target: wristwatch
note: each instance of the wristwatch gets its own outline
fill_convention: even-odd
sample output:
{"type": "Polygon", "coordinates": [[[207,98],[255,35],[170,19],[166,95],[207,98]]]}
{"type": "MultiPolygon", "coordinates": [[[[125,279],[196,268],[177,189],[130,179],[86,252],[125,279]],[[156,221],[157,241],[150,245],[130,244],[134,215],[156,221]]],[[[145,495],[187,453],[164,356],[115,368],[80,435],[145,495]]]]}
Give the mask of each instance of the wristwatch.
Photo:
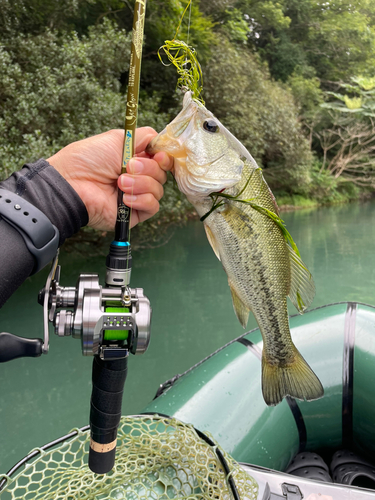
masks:
{"type": "Polygon", "coordinates": [[[22,236],[28,249],[35,259],[35,264],[31,274],[35,274],[51,261],[57,252],[59,241],[59,231],[51,222],[45,214],[32,204],[20,196],[6,189],[0,188],[0,215],[5,221],[16,229],[22,236]]]}

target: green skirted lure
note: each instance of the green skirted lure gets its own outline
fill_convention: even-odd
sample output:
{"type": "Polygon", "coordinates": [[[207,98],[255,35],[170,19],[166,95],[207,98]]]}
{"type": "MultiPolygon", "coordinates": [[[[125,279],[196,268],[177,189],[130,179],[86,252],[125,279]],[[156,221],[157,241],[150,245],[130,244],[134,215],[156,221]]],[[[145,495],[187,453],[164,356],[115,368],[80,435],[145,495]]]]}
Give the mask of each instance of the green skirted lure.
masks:
{"type": "Polygon", "coordinates": [[[179,77],[177,83],[177,87],[184,91],[191,91],[193,98],[205,105],[204,101],[200,95],[203,89],[203,77],[201,67],[196,55],[195,49],[184,42],[177,39],[177,36],[182,23],[182,21],[189,7],[191,8],[191,0],[190,0],[187,5],[182,15],[173,40],[166,40],[164,45],[159,49],[158,54],[159,58],[163,65],[167,66],[172,65],[176,67],[179,77]],[[169,64],[164,63],[161,53],[162,49],[170,62],[169,64]]]}
{"type": "Polygon", "coordinates": [[[194,99],[200,102],[204,105],[204,101],[200,95],[203,89],[203,79],[201,67],[197,58],[195,49],[185,43],[185,42],[174,39],[172,40],[166,40],[164,45],[158,51],[159,58],[165,66],[173,65],[176,67],[179,77],[176,86],[185,91],[190,90],[194,99]],[[162,49],[170,61],[170,64],[166,64],[163,60],[160,52],[162,49]]]}

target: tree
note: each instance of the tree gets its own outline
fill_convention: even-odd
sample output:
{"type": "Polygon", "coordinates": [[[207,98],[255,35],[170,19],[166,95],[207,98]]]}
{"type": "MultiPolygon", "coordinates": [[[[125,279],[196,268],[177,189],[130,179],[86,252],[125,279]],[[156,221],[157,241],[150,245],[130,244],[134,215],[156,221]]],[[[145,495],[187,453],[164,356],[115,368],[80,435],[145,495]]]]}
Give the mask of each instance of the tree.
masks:
{"type": "Polygon", "coordinates": [[[318,140],[323,153],[321,171],[327,170],[333,177],[341,182],[351,182],[358,186],[375,188],[375,78],[361,77],[352,77],[352,83],[339,85],[343,93],[327,92],[328,97],[334,97],[334,101],[323,103],[322,108],[328,111],[331,123],[320,130],[315,129],[315,136],[318,140]]]}
{"type": "Polygon", "coordinates": [[[275,189],[282,187],[289,192],[294,189],[302,191],[309,180],[309,170],[312,159],[308,143],[303,134],[297,118],[298,112],[290,92],[271,80],[267,71],[256,56],[250,54],[245,48],[234,47],[222,37],[220,41],[220,48],[203,68],[205,77],[204,96],[207,106],[249,150],[260,166],[264,167],[265,175],[275,189]]]}
{"type": "MultiPolygon", "coordinates": [[[[130,52],[130,37],[124,30],[120,30],[107,19],[101,24],[90,28],[88,35],[80,38],[74,33],[60,35],[52,30],[36,35],[19,35],[0,48],[0,101],[1,105],[0,126],[0,169],[2,176],[6,176],[26,162],[42,156],[47,157],[70,142],[114,128],[123,128],[126,104],[125,97],[120,91],[120,74],[128,67],[130,52]]],[[[164,126],[169,117],[160,113],[157,98],[142,94],[144,112],[140,116],[139,124],[144,125],[147,117],[147,124],[159,129],[164,126]]]]}
{"type": "Polygon", "coordinates": [[[336,0],[329,2],[314,0],[270,0],[265,2],[257,0],[240,0],[235,4],[247,16],[250,30],[249,41],[269,63],[271,73],[275,78],[285,81],[295,70],[297,66],[313,67],[317,77],[327,81],[335,81],[347,78],[347,74],[364,74],[374,65],[375,49],[375,4],[370,0],[336,0]]]}

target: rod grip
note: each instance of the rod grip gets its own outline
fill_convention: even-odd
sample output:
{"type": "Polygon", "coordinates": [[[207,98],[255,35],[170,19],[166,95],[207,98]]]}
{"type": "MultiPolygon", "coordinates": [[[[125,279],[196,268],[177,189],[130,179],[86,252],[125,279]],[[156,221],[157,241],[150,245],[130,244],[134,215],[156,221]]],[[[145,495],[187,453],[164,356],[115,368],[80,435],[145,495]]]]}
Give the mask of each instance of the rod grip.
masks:
{"type": "Polygon", "coordinates": [[[124,385],[127,373],[127,356],[117,360],[102,360],[99,356],[95,356],[93,362],[92,380],[93,386],[91,399],[90,418],[90,428],[91,434],[88,465],[91,470],[98,474],[104,474],[110,471],[114,467],[116,449],[117,431],[121,416],[121,410],[124,385]]]}

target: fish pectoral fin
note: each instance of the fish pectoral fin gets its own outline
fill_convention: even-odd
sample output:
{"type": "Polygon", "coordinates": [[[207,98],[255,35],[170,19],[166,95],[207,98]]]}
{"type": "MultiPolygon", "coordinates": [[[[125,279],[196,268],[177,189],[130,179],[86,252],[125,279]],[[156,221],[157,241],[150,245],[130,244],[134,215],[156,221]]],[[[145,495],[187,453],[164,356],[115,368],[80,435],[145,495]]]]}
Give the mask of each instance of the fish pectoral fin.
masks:
{"type": "Polygon", "coordinates": [[[244,328],[246,328],[250,311],[250,310],[241,300],[238,296],[233,286],[232,286],[230,281],[228,281],[229,286],[231,291],[234,310],[239,321],[243,327],[244,328]]]}
{"type": "Polygon", "coordinates": [[[203,223],[207,238],[216,256],[219,260],[220,261],[221,260],[217,243],[214,235],[209,227],[206,223],[203,223]]]}
{"type": "Polygon", "coordinates": [[[315,294],[315,285],[311,274],[301,259],[292,248],[288,245],[290,261],[291,275],[291,284],[289,294],[288,296],[300,314],[304,312],[311,303],[315,294]]]}
{"type": "Polygon", "coordinates": [[[286,366],[270,363],[263,351],[262,358],[262,387],[263,397],[267,405],[274,406],[280,403],[284,397],[289,396],[293,397],[297,399],[310,401],[318,399],[324,395],[324,390],[321,383],[318,378],[296,348],[294,346],[294,361],[286,366]]]}

